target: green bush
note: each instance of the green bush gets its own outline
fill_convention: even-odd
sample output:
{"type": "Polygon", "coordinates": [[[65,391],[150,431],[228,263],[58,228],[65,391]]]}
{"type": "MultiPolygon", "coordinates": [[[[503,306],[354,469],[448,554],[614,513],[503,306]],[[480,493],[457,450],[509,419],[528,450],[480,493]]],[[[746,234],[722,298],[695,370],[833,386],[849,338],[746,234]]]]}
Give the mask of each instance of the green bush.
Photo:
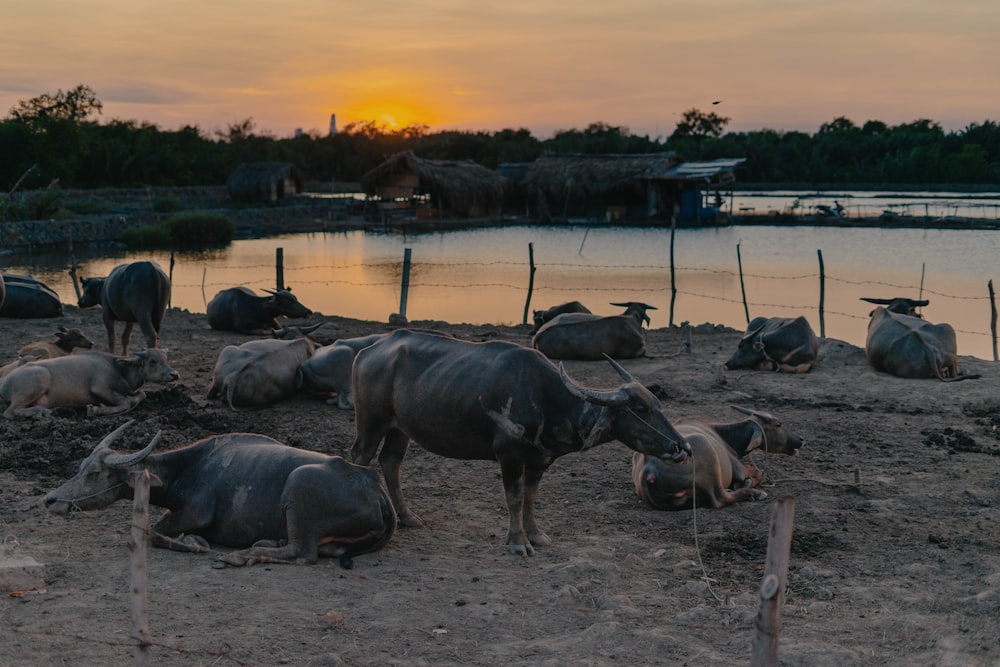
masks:
{"type": "Polygon", "coordinates": [[[235,224],[226,216],[218,214],[189,213],[173,216],[155,225],[128,228],[123,232],[122,241],[131,249],[144,249],[160,247],[195,246],[222,246],[230,244],[235,235],[235,224]]]}

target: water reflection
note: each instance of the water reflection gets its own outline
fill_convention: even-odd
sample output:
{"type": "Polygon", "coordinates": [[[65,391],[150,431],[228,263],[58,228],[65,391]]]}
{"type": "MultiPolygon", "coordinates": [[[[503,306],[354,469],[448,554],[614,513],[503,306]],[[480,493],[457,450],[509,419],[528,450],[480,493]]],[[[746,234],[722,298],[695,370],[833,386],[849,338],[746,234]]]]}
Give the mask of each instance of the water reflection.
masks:
{"type": "MultiPolygon", "coordinates": [[[[276,248],[283,248],[284,279],[303,303],[324,314],[383,321],[400,307],[401,265],[405,247],[413,249],[407,315],[412,320],[513,324],[522,322],[529,279],[528,245],[533,243],[536,268],[531,308],[542,308],[576,298],[603,315],[621,311],[609,302],[635,300],[653,304],[652,327],[667,326],[670,315],[669,229],[512,227],[408,236],[354,232],[306,234],[234,242],[229,248],[177,254],[173,273],[173,306],[204,313],[206,303],[221,289],[242,284],[257,290],[274,287],[276,248]]],[[[677,293],[673,322],[718,323],[742,329],[746,325],[736,250],[739,243],[750,317],[806,315],[819,334],[819,249],[825,262],[825,334],[863,346],[870,306],[859,301],[860,296],[919,296],[929,297],[928,320],[952,322],[959,332],[959,352],[992,360],[987,283],[996,269],[996,231],[755,227],[678,230],[675,243],[677,293]]],[[[68,254],[3,257],[4,271],[31,273],[51,286],[67,304],[77,301],[68,273],[68,254]]],[[[169,252],[124,252],[84,253],[78,249],[81,276],[105,275],[119,263],[150,258],[169,270],[169,252]]]]}

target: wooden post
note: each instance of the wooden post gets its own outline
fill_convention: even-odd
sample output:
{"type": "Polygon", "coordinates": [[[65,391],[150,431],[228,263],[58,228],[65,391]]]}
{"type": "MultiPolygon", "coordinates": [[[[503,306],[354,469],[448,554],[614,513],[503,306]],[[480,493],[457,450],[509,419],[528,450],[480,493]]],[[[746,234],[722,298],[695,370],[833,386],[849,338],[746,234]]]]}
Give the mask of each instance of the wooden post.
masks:
{"type": "Polygon", "coordinates": [[[994,361],[998,361],[997,327],[997,308],[992,278],[988,282],[988,287],[991,309],[991,317],[990,326],[992,337],[992,349],[994,361]]]}
{"type": "Polygon", "coordinates": [[[207,272],[207,267],[203,267],[203,275],[201,283],[201,291],[203,298],[203,303],[207,306],[207,298],[205,292],[205,283],[207,272]]]}
{"type": "Polygon", "coordinates": [[[536,268],[533,256],[533,243],[529,242],[528,251],[529,249],[529,282],[526,300],[524,308],[523,319],[522,324],[527,324],[527,320],[529,312],[532,296],[534,279],[536,268]]]}
{"type": "Polygon", "coordinates": [[[404,249],[404,255],[402,271],[402,277],[399,313],[403,318],[406,318],[406,314],[408,294],[411,260],[411,248],[408,247],[404,249]]]}
{"type": "Polygon", "coordinates": [[[147,555],[149,536],[149,501],[151,474],[147,469],[134,472],[133,479],[134,493],[132,525],[128,545],[130,552],[130,578],[132,606],[132,620],[133,638],[137,641],[134,656],[134,664],[138,667],[149,665],[150,639],[148,620],[147,555]]]}
{"type": "Polygon", "coordinates": [[[71,278],[77,298],[78,303],[82,296],[80,283],[77,274],[77,264],[75,258],[75,256],[71,255],[71,267],[68,273],[71,278]]]}
{"type": "Polygon", "coordinates": [[[819,266],[820,285],[819,298],[819,313],[820,335],[821,338],[825,338],[825,316],[824,312],[825,292],[825,271],[824,262],[821,249],[817,250],[819,266]]]}
{"type": "Polygon", "coordinates": [[[676,284],[674,258],[674,252],[677,212],[677,205],[675,204],[673,208],[671,219],[671,229],[669,251],[670,274],[671,288],[671,296],[669,312],[669,321],[668,326],[672,328],[674,324],[674,314],[676,297],[677,293],[676,284]]]}
{"type": "MultiPolygon", "coordinates": [[[[173,248],[171,248],[169,268],[169,282],[172,287],[173,284],[173,275],[175,263],[175,254],[173,248]]],[[[168,307],[172,307],[172,288],[171,290],[171,295],[168,299],[168,307]]]]}
{"type": "Polygon", "coordinates": [[[578,255],[582,255],[582,251],[585,243],[589,234],[590,227],[586,228],[585,233],[580,246],[578,250],[578,255]]]}
{"type": "Polygon", "coordinates": [[[740,244],[738,242],[737,249],[738,265],[740,284],[746,322],[749,325],[750,320],[746,295],[742,266],[740,244]]]}
{"type": "Polygon", "coordinates": [[[760,589],[760,604],[757,616],[754,622],[754,636],[751,663],[751,667],[776,667],[778,663],[778,646],[781,628],[781,613],[787,581],[787,572],[794,519],[795,500],[794,496],[785,496],[775,503],[771,520],[764,574],[760,589]]]}
{"type": "Polygon", "coordinates": [[[283,248],[276,248],[276,290],[284,290],[284,278],[283,255],[283,248]]]}

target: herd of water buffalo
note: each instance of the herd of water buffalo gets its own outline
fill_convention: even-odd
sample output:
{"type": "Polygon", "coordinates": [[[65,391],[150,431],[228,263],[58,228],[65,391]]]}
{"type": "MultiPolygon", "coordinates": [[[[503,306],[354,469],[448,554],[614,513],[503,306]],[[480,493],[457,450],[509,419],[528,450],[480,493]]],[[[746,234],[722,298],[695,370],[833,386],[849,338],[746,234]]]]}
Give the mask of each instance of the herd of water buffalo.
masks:
{"type": "MultiPolygon", "coordinates": [[[[656,396],[617,361],[644,356],[648,304],[636,302],[615,303],[624,313],[600,317],[576,301],[535,312],[531,347],[506,341],[468,342],[437,331],[404,328],[320,346],[309,336],[316,327],[279,326],[277,317],[305,318],[313,314],[287,289],[260,296],[242,286],[219,291],[206,308],[207,324],[213,329],[256,335],[256,339],[220,350],[206,395],[234,409],[263,408],[303,390],[325,396],[332,405],[355,412],[356,432],[350,459],[290,447],[261,434],[221,434],[157,454],[158,435],[141,451],[126,453],[111,448],[128,423],[108,435],[81,464],[79,473],[46,496],[45,503],[53,513],[102,508],[131,495],[132,472],[146,468],[161,482],[151,490],[152,504],[171,508],[154,527],[153,544],[188,551],[208,551],[210,542],[239,550],[222,557],[227,563],[314,561],[320,556],[333,556],[348,564],[352,556],[382,547],[398,525],[421,525],[401,492],[401,466],[411,441],[442,457],[499,462],[509,518],[506,542],[512,553],[526,555],[551,541],[535,520],[534,508],[541,477],[557,457],[616,440],[634,450],[632,466],[636,494],[653,509],[690,509],[695,503],[718,508],[735,502],[762,498],[760,470],[743,459],[752,450],[796,455],[803,443],[772,414],[739,408],[744,418],[725,423],[667,419],[656,396]],[[609,362],[623,383],[612,389],[596,389],[574,382],[559,361],[572,359],[609,362]],[[370,467],[377,454],[382,478],[370,467]]],[[[143,385],[177,380],[158,341],[169,298],[170,280],[156,263],[143,261],[118,266],[105,278],[81,278],[80,307],[101,306],[108,352],[98,352],[82,330],[60,327],[51,340],[28,343],[0,371],[0,399],[8,404],[4,417],[43,417],[58,407],[84,408],[89,416],[125,413],[144,399],[143,385]],[[147,349],[129,354],[130,331],[138,323],[147,349]],[[119,354],[115,354],[117,322],[124,323],[119,354]]],[[[873,369],[906,378],[967,379],[958,367],[955,334],[950,325],[928,323],[915,311],[928,301],[874,298],[865,350],[873,369]]],[[[750,322],[726,368],[805,373],[815,364],[820,342],[805,318],[757,318],[750,322]]],[[[57,294],[31,277],[4,275],[0,283],[0,317],[53,317],[63,313],[57,294]]]]}

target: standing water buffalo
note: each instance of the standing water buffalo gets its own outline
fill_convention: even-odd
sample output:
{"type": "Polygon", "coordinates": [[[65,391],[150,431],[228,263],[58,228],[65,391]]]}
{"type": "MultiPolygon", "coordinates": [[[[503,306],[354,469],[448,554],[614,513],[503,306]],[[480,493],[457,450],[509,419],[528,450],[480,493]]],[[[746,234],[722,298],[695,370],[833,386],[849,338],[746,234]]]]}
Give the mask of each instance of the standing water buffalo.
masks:
{"type": "Polygon", "coordinates": [[[609,391],[578,386],[558,367],[535,350],[504,341],[477,343],[400,329],[382,340],[358,352],[353,371],[357,434],[350,454],[354,462],[368,466],[382,443],[379,460],[391,499],[403,525],[420,525],[420,520],[409,511],[401,490],[400,469],[411,438],[429,451],[449,458],[499,461],[510,521],[506,541],[513,554],[533,555],[533,545],[550,544],[550,539],[536,524],[534,506],[541,476],[557,457],[617,439],[634,450],[680,463],[691,449],[662,413],[658,399],[616,362],[608,360],[626,384],[609,391]]]}
{"type": "Polygon", "coordinates": [[[41,318],[58,317],[64,315],[64,307],[57,293],[43,283],[30,276],[4,273],[2,279],[5,296],[0,302],[0,316],[12,318],[41,318]]]}
{"type": "Polygon", "coordinates": [[[578,301],[573,301],[550,307],[545,310],[533,310],[533,334],[537,332],[543,325],[559,315],[569,313],[580,313],[591,314],[590,310],[578,301]]]}
{"type": "Polygon", "coordinates": [[[211,542],[244,550],[220,557],[229,564],[242,565],[251,562],[316,562],[319,556],[339,558],[342,565],[349,568],[351,556],[378,550],[388,542],[396,527],[396,517],[391,503],[383,492],[375,470],[353,465],[340,457],[290,447],[261,434],[235,433],[212,436],[164,453],[151,454],[161,436],[159,432],[141,452],[118,453],[110,446],[130,424],[130,420],[107,436],[80,465],[78,474],[45,496],[45,504],[52,513],[65,514],[72,509],[88,510],[106,508],[119,499],[133,497],[133,471],[147,469],[154,477],[149,503],[170,509],[152,528],[151,540],[154,546],[182,551],[207,552],[211,542]]]}
{"type": "Polygon", "coordinates": [[[936,378],[948,381],[979,378],[979,375],[965,375],[960,371],[957,360],[957,345],[955,332],[952,326],[946,323],[933,325],[914,314],[916,306],[924,306],[928,304],[927,300],[918,301],[904,298],[878,299],[862,297],[862,300],[880,305],[871,312],[865,348],[866,357],[873,369],[904,378],[936,378]]]}
{"type": "Polygon", "coordinates": [[[744,369],[798,373],[808,372],[815,362],[818,353],[819,341],[806,318],[801,316],[795,318],[771,317],[757,317],[752,320],[740,341],[737,350],[725,363],[726,368],[731,370],[744,369]]]}
{"type": "Polygon", "coordinates": [[[311,315],[312,311],[299,302],[290,289],[273,291],[265,290],[270,296],[259,297],[250,289],[240,286],[220,291],[207,305],[206,312],[209,324],[212,329],[249,334],[255,333],[263,329],[280,329],[279,325],[275,318],[282,315],[291,318],[305,318],[311,315]]]}
{"type": "Polygon", "coordinates": [[[121,321],[125,323],[121,338],[123,355],[127,355],[133,324],[138,323],[145,338],[148,349],[159,347],[159,334],[170,297],[171,289],[170,280],[157,263],[149,261],[141,261],[116,266],[106,278],[80,278],[83,292],[78,302],[79,307],[83,308],[100,305],[107,334],[109,352],[115,353],[115,322],[121,321]]]}
{"type": "Polygon", "coordinates": [[[683,418],[674,422],[676,428],[688,441],[692,449],[691,465],[680,466],[664,464],[661,460],[636,452],[632,459],[632,473],[636,494],[652,507],[661,510],[691,509],[695,503],[719,509],[735,502],[764,499],[768,495],[755,487],[763,480],[760,469],[739,460],[753,450],[796,456],[803,443],[800,438],[783,428],[781,423],[771,414],[733,406],[738,411],[748,415],[747,419],[730,423],[714,423],[692,418],[683,418]]]}
{"type": "Polygon", "coordinates": [[[611,303],[611,305],[625,307],[626,311],[620,315],[602,316],[585,313],[568,313],[559,315],[542,326],[533,337],[532,346],[551,359],[600,360],[606,357],[623,359],[641,357],[645,352],[645,332],[642,325],[651,321],[645,311],[657,308],[640,302],[611,303]]]}
{"type": "Polygon", "coordinates": [[[0,381],[0,398],[11,403],[3,415],[8,418],[47,415],[51,408],[66,407],[75,408],[86,407],[88,416],[112,415],[128,411],[138,405],[146,397],[140,387],[147,382],[164,384],[178,379],[178,373],[167,364],[165,351],[153,348],[127,357],[122,357],[100,352],[85,352],[30,362],[16,368],[0,381]]]}

